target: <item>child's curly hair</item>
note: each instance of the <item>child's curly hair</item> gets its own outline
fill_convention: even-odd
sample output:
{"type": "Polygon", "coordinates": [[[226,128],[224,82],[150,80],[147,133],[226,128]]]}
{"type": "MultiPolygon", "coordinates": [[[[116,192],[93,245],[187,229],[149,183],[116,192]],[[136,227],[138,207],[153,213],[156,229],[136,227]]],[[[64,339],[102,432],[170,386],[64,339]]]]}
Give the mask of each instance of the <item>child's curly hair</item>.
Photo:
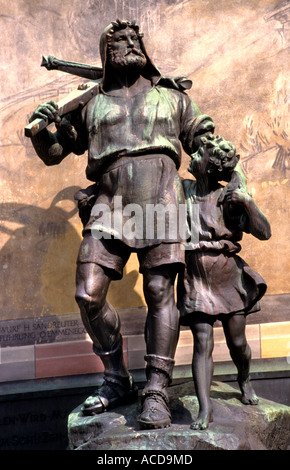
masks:
{"type": "MultiPolygon", "coordinates": [[[[231,142],[227,141],[221,136],[214,136],[212,133],[207,136],[201,138],[202,145],[198,149],[197,153],[202,156],[206,151],[209,157],[208,165],[206,171],[216,177],[217,181],[226,181],[230,180],[232,172],[236,166],[239,160],[239,156],[236,152],[235,146],[231,142]]],[[[193,154],[191,159],[194,159],[195,154],[193,154]]]]}

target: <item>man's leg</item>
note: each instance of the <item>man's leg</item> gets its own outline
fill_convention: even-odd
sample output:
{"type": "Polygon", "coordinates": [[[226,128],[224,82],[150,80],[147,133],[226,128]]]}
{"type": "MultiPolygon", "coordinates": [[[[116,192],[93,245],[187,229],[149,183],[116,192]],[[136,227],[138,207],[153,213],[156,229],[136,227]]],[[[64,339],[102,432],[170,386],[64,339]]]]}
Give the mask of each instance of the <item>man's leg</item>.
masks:
{"type": "Polygon", "coordinates": [[[144,272],[144,293],[148,308],[148,313],[146,322],[145,335],[147,351],[145,358],[147,365],[146,369],[147,381],[142,394],[142,411],[138,419],[140,425],[144,428],[160,428],[169,426],[171,423],[171,417],[168,405],[167,387],[171,381],[174,363],[174,357],[178,339],[179,331],[179,315],[175,304],[174,291],[174,282],[177,272],[177,268],[172,265],[164,265],[159,267],[150,269],[144,272]]]}
{"type": "Polygon", "coordinates": [[[194,339],[194,348],[192,366],[192,371],[195,388],[199,403],[199,413],[197,418],[191,425],[191,429],[206,429],[209,423],[212,419],[212,405],[210,399],[210,389],[213,373],[213,360],[212,355],[214,343],[213,338],[213,328],[212,324],[205,322],[194,322],[191,326],[194,339]]]}
{"type": "Polygon", "coordinates": [[[95,263],[78,263],[77,272],[77,279],[76,299],[80,308],[82,319],[88,333],[92,339],[94,352],[99,356],[104,365],[104,374],[105,380],[100,390],[93,396],[88,398],[84,404],[83,412],[86,414],[94,414],[99,413],[109,408],[116,406],[126,399],[126,395],[129,399],[137,398],[137,390],[132,383],[132,379],[128,371],[124,362],[122,344],[122,337],[120,331],[120,320],[117,312],[106,300],[107,293],[111,280],[110,271],[102,267],[95,263]]]}
{"type": "Polygon", "coordinates": [[[228,347],[233,361],[237,368],[238,372],[237,380],[242,394],[242,403],[254,405],[259,401],[251,384],[249,374],[250,370],[251,350],[246,338],[245,330],[246,324],[246,317],[240,313],[229,317],[223,321],[223,327],[228,347]]]}

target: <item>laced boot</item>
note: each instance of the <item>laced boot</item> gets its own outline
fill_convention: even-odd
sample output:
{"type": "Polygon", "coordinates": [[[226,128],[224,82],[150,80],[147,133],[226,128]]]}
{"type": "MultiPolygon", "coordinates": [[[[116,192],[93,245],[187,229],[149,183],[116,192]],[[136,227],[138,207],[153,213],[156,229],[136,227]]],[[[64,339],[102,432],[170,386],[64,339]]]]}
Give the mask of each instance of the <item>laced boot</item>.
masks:
{"type": "Polygon", "coordinates": [[[116,407],[133,401],[138,398],[138,388],[134,383],[133,378],[126,369],[123,358],[122,339],[121,339],[114,350],[107,352],[100,352],[94,346],[93,348],[94,352],[99,356],[103,363],[105,368],[104,375],[104,381],[100,388],[94,392],[94,394],[88,397],[83,404],[82,411],[83,415],[95,415],[116,407]]]}
{"type": "Polygon", "coordinates": [[[148,429],[162,428],[170,426],[172,420],[170,411],[168,406],[169,402],[167,391],[167,388],[171,381],[172,374],[174,363],[173,359],[152,355],[148,355],[144,357],[148,364],[146,368],[147,382],[141,396],[142,409],[140,414],[137,419],[140,424],[141,428],[148,429]]]}

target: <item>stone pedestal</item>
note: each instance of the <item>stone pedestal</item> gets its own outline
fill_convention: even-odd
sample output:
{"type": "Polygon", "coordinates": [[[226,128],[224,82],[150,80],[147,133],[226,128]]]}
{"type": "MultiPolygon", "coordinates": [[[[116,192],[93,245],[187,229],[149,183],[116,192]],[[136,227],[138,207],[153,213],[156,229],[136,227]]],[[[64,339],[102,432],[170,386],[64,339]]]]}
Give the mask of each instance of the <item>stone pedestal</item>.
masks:
{"type": "Polygon", "coordinates": [[[214,420],[207,430],[195,431],[190,429],[190,424],[198,411],[198,404],[192,381],[179,385],[175,385],[169,388],[170,406],[173,420],[171,428],[155,430],[141,430],[136,420],[139,410],[139,403],[136,402],[93,417],[83,417],[80,411],[81,406],[77,408],[68,416],[69,449],[82,450],[172,450],[178,451],[208,450],[290,450],[290,407],[260,398],[259,404],[255,406],[243,405],[240,400],[240,394],[238,390],[224,383],[213,382],[211,392],[214,420]]]}

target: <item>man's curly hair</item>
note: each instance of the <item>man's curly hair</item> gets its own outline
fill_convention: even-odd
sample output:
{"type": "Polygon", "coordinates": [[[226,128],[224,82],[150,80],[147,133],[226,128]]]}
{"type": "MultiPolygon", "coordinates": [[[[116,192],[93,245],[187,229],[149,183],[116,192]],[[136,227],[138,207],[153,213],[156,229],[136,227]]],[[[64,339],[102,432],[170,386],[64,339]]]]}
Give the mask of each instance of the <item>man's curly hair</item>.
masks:
{"type": "Polygon", "coordinates": [[[108,44],[110,44],[114,33],[121,30],[121,29],[125,29],[128,27],[134,30],[139,38],[141,38],[145,35],[143,33],[139,31],[139,25],[137,24],[135,20],[131,21],[125,20],[116,19],[116,21],[112,21],[112,26],[106,35],[108,44]]]}
{"type": "Polygon", "coordinates": [[[206,151],[208,154],[208,165],[206,169],[207,173],[211,174],[219,181],[227,181],[231,179],[231,175],[239,160],[239,156],[236,152],[235,146],[231,142],[227,141],[221,136],[214,136],[212,133],[207,136],[201,138],[202,145],[201,145],[196,153],[191,156],[194,161],[194,155],[198,154],[202,157],[206,151]]]}

